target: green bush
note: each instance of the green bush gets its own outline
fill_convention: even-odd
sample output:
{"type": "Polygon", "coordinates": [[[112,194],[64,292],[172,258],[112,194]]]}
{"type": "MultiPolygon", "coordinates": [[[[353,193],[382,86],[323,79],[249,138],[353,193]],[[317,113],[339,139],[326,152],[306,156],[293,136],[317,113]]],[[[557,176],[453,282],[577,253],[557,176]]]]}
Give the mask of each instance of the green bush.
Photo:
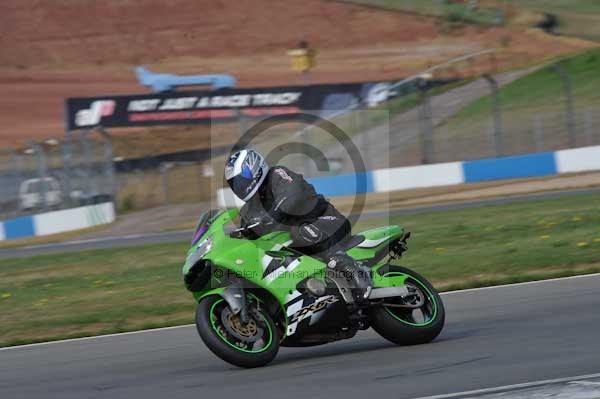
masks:
{"type": "Polygon", "coordinates": [[[135,199],[133,194],[128,194],[123,200],[120,205],[120,212],[125,212],[132,211],[136,209],[135,199]]]}

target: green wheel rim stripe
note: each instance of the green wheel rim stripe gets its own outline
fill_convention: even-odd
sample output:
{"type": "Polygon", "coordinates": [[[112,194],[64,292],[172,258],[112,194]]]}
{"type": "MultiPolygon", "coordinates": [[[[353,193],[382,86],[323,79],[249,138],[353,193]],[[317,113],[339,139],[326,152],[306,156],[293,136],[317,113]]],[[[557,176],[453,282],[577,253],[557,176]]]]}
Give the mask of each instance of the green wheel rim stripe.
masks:
{"type": "Polygon", "coordinates": [[[217,334],[221,339],[221,340],[227,344],[231,347],[239,351],[247,353],[259,353],[264,351],[270,347],[272,343],[273,334],[270,326],[266,319],[261,315],[261,317],[267,327],[269,337],[266,345],[262,348],[258,350],[249,350],[241,348],[229,342],[226,337],[223,336],[216,327],[216,317],[213,312],[215,307],[219,304],[225,300],[219,298],[211,307],[209,313],[212,328],[217,334]]]}
{"type": "MultiPolygon", "coordinates": [[[[399,321],[405,324],[412,326],[418,327],[422,327],[426,326],[430,324],[436,319],[438,307],[435,298],[427,287],[416,278],[410,275],[406,277],[412,279],[423,289],[424,289],[430,302],[433,304],[433,314],[430,320],[424,323],[412,323],[402,319],[394,314],[389,308],[384,305],[386,312],[399,321]]],[[[407,276],[403,273],[397,272],[390,272],[392,273],[387,273],[383,276],[385,277],[392,274],[398,275],[402,275],[407,276]]]]}

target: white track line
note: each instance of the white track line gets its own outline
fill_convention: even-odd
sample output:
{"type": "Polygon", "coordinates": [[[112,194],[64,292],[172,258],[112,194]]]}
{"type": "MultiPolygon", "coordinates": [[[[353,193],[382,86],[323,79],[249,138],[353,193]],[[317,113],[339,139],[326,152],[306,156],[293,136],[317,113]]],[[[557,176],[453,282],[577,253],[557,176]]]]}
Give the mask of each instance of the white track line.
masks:
{"type": "Polygon", "coordinates": [[[44,342],[37,343],[6,347],[0,348],[0,351],[14,350],[19,349],[25,349],[33,347],[44,346],[55,344],[74,342],[114,337],[132,335],[136,334],[157,332],[177,329],[194,326],[194,324],[188,324],[186,325],[182,325],[158,328],[142,330],[120,333],[109,334],[85,337],[68,339],[44,342]]]}
{"type": "Polygon", "coordinates": [[[496,387],[476,390],[453,393],[416,398],[417,399],[439,399],[462,398],[465,396],[474,395],[494,393],[500,392],[508,390],[513,390],[559,383],[569,382],[588,379],[589,378],[600,378],[600,373],[596,374],[592,374],[549,380],[544,380],[496,387]]]}
{"type": "Polygon", "coordinates": [[[578,279],[592,277],[599,277],[600,273],[592,273],[588,274],[584,274],[572,276],[547,279],[531,281],[511,284],[507,284],[475,288],[460,290],[442,292],[441,295],[446,295],[458,293],[465,293],[477,291],[488,290],[510,287],[516,287],[530,285],[560,281],[578,279]]]}
{"type": "Polygon", "coordinates": [[[570,381],[569,384],[585,386],[600,386],[600,382],[588,381],[570,381]]]}
{"type": "MultiPolygon", "coordinates": [[[[106,338],[109,337],[116,337],[136,334],[156,332],[184,328],[194,326],[194,324],[186,324],[188,325],[183,325],[159,328],[134,331],[130,332],[118,333],[94,336],[78,338],[60,340],[37,343],[6,347],[0,348],[0,351],[23,349],[33,347],[64,343],[106,338]]],[[[480,291],[494,289],[498,289],[510,287],[516,287],[529,285],[549,283],[559,281],[585,278],[592,277],[600,277],[600,273],[595,273],[593,274],[588,274],[558,278],[511,284],[507,284],[494,286],[476,288],[461,290],[443,292],[439,295],[445,296],[448,295],[457,294],[480,291]]]]}

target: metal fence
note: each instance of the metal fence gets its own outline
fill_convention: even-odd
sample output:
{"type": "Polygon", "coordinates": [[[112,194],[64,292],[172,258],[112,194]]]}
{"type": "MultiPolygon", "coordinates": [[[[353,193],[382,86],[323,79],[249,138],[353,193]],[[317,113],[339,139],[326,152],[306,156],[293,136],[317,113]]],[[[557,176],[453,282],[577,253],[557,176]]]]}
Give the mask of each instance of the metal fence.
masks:
{"type": "MultiPolygon", "coordinates": [[[[545,99],[534,100],[524,105],[508,106],[503,104],[499,91],[501,86],[512,81],[521,75],[500,74],[493,77],[488,75],[458,83],[445,90],[435,92],[428,90],[426,81],[416,82],[420,89],[416,96],[415,106],[409,109],[402,108],[396,111],[393,103],[387,103],[385,107],[389,112],[389,129],[382,128],[379,118],[374,118],[372,111],[356,110],[352,112],[356,117],[338,120],[340,126],[352,133],[352,138],[370,169],[467,160],[541,152],[600,144],[600,95],[594,96],[588,92],[580,93],[572,88],[571,79],[559,63],[543,67],[555,72],[555,77],[560,84],[561,92],[549,102],[545,99]],[[473,103],[477,109],[469,111],[473,103]]],[[[334,158],[342,152],[338,146],[328,150],[329,157],[334,158]]],[[[347,163],[341,170],[351,171],[351,166],[347,163]]],[[[304,171],[311,175],[310,168],[304,171]]],[[[406,101],[401,98],[392,101],[406,101]]]]}
{"type": "Polygon", "coordinates": [[[101,130],[77,132],[61,140],[52,139],[41,142],[28,141],[23,148],[16,150],[4,150],[0,156],[0,215],[2,219],[102,202],[111,201],[116,192],[116,184],[113,163],[112,143],[109,135],[101,130]]]}
{"type": "MultiPolygon", "coordinates": [[[[393,87],[400,95],[374,108],[358,102],[353,108],[323,115],[342,129],[357,148],[367,169],[374,169],[505,156],[600,144],[600,98],[574,89],[566,71],[559,64],[543,66],[555,74],[562,90],[551,103],[543,100],[513,107],[503,104],[498,88],[532,71],[526,70],[465,80],[444,88],[428,88],[427,74],[396,83],[393,87]],[[478,102],[479,112],[465,112],[473,102],[478,102]]],[[[241,117],[237,122],[212,126],[208,145],[215,149],[190,160],[158,161],[155,155],[145,163],[143,157],[138,166],[125,170],[117,168],[122,154],[113,153],[113,138],[102,129],[74,132],[62,140],[48,140],[42,143],[29,142],[20,150],[5,150],[0,153],[0,219],[50,210],[72,207],[114,199],[119,210],[123,211],[187,202],[210,201],[217,187],[222,185],[222,168],[227,146],[233,143],[258,121],[241,117]]],[[[285,143],[301,143],[316,148],[323,153],[329,162],[329,170],[320,170],[313,160],[301,155],[289,156],[280,161],[308,177],[353,171],[353,165],[341,142],[327,137],[319,126],[308,126],[291,121],[286,125],[273,128],[269,135],[260,138],[254,146],[267,152],[274,148],[281,152],[285,143]]]]}

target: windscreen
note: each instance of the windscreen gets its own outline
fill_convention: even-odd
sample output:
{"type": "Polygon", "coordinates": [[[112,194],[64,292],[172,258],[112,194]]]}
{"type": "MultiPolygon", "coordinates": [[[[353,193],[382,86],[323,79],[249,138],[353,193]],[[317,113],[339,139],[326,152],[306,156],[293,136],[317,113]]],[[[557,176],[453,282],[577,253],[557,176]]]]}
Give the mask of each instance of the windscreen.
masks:
{"type": "Polygon", "coordinates": [[[204,213],[200,217],[192,239],[191,245],[195,245],[204,235],[208,230],[214,219],[221,213],[217,210],[211,210],[204,213]]]}

